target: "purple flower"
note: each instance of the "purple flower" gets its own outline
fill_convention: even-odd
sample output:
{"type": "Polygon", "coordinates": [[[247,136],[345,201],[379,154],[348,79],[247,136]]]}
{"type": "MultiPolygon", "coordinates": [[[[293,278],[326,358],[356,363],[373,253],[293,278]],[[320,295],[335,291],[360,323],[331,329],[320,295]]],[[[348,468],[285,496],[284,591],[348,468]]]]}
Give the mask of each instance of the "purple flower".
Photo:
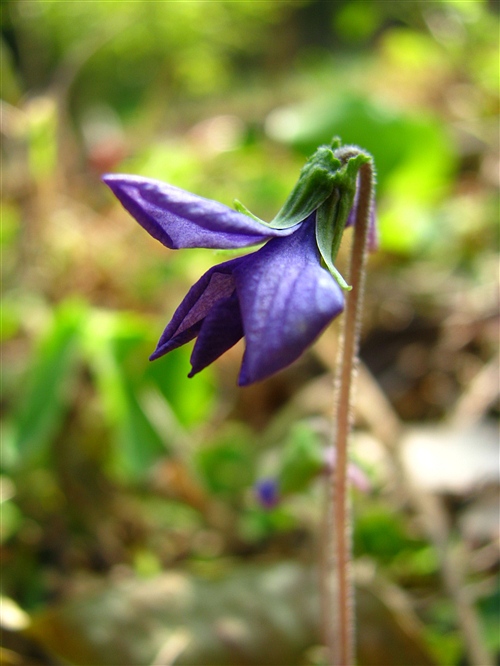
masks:
{"type": "Polygon", "coordinates": [[[280,495],[278,481],[273,478],[263,478],[256,482],[254,486],[255,495],[257,500],[262,507],[266,509],[272,509],[279,503],[280,495]]]}
{"type": "Polygon", "coordinates": [[[220,203],[200,197],[159,181],[135,176],[108,174],[103,179],[123,205],[150,234],[171,249],[194,247],[228,249],[266,243],[253,253],[226,261],[208,270],[189,291],[164,331],[151,358],[155,359],[196,338],[191,358],[192,369],[189,376],[193,376],[215,360],[244,336],[246,345],[238,384],[244,386],[265,378],[294,362],[333,319],[342,312],[344,305],[343,291],[336,280],[322,265],[317,242],[316,218],[318,210],[307,211],[307,215],[292,226],[274,228],[250,216],[231,209],[220,203]]]}
{"type": "MultiPolygon", "coordinates": [[[[352,485],[362,492],[367,493],[371,491],[372,485],[368,477],[362,469],[356,464],[352,462],[348,462],[347,474],[348,478],[352,485]]],[[[329,474],[335,469],[337,462],[337,450],[332,446],[325,449],[325,466],[324,473],[329,474]]]]}

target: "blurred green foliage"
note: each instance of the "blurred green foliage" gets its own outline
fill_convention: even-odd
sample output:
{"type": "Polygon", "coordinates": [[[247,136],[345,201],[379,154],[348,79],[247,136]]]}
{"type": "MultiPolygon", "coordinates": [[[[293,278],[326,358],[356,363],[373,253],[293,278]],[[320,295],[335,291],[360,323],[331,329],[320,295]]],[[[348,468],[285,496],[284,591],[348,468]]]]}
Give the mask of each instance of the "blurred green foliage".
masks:
{"type": "MultiPolygon", "coordinates": [[[[371,260],[362,355],[402,422],[452,420],[461,406],[473,404],[477,418],[499,419],[494,384],[488,378],[497,358],[498,174],[498,6],[486,1],[385,2],[339,1],[190,2],[9,0],[2,5],[0,55],[2,110],[2,377],[1,540],[3,563],[2,594],[55,628],[51,608],[71,596],[77,612],[86,606],[92,576],[109,586],[112,598],[120,579],[156,580],[163,568],[182,567],[215,582],[250,561],[282,563],[268,589],[278,586],[290,558],[314,565],[322,536],[323,485],[330,401],[331,348],[318,347],[276,378],[242,391],[235,386],[242,351],[239,345],[193,379],[187,379],[190,349],[182,348],[151,365],[147,359],[171,313],[199,274],[231,253],[192,250],[175,253],[162,248],[116,205],[98,179],[107,170],[152,176],[230,205],[236,197],[265,220],[274,217],[294,183],[305,157],[335,134],[372,152],[378,169],[377,202],[381,249],[371,260]],[[278,481],[282,501],[270,510],[260,505],[253,484],[269,475],[278,481]]],[[[388,646],[401,627],[365,600],[360,609],[374,635],[386,636],[379,663],[408,663],[429,652],[436,664],[459,664],[467,646],[453,606],[440,587],[440,562],[429,536],[400,497],[399,479],[389,476],[369,446],[356,448],[356,462],[369,478],[371,490],[355,490],[353,538],[357,563],[373,569],[405,598],[414,615],[400,615],[401,625],[415,627],[406,661],[397,661],[388,646]]],[[[471,554],[465,577],[484,621],[489,649],[498,651],[497,553],[492,533],[470,537],[461,521],[485,490],[480,487],[446,498],[454,538],[471,554]]],[[[25,631],[14,613],[1,618],[4,649],[2,663],[53,663],[50,652],[64,658],[64,650],[25,631]]],[[[91,618],[71,661],[99,651],[91,618]]],[[[321,652],[300,648],[294,663],[320,664],[321,652]]],[[[287,627],[287,611],[276,603],[276,624],[287,627]]],[[[124,653],[133,654],[134,633],[122,638],[124,653]]],[[[370,424],[358,418],[356,427],[373,435],[370,424]]],[[[142,654],[153,654],[145,634],[142,654]]],[[[258,616],[259,597],[248,600],[258,616]]],[[[116,607],[105,608],[112,626],[116,607]]],[[[378,581],[370,590],[382,601],[378,581]]]]}

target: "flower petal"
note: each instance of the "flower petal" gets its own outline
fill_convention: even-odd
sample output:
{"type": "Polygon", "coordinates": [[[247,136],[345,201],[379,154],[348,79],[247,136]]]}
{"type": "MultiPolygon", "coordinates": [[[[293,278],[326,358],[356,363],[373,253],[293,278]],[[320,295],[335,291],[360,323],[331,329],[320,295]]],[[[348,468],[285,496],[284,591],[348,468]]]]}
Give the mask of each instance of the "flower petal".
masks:
{"type": "Polygon", "coordinates": [[[226,249],[244,247],[263,242],[269,238],[289,235],[294,229],[273,229],[248,216],[234,210],[220,203],[192,194],[181,189],[154,179],[122,174],[107,174],[101,178],[110,188],[128,212],[156,239],[169,248],[174,249],[196,247],[226,249]]]}
{"type": "Polygon", "coordinates": [[[341,288],[328,272],[321,267],[319,253],[315,240],[315,214],[312,214],[290,237],[271,240],[260,250],[242,259],[239,264],[233,267],[233,274],[240,303],[246,342],[246,348],[239,380],[239,385],[246,385],[264,378],[282,369],[298,358],[333,318],[343,310],[344,300],[341,288]]]}
{"type": "Polygon", "coordinates": [[[188,377],[193,376],[205,368],[238,342],[243,336],[243,328],[238,297],[234,292],[230,297],[219,300],[211,309],[203,321],[191,357],[192,369],[188,377]]]}
{"type": "Polygon", "coordinates": [[[231,270],[244,258],[237,258],[213,267],[207,271],[189,291],[175,312],[171,320],[165,329],[150,360],[158,358],[178,347],[188,342],[198,335],[208,314],[215,304],[222,299],[226,299],[234,293],[235,285],[231,270]]]}

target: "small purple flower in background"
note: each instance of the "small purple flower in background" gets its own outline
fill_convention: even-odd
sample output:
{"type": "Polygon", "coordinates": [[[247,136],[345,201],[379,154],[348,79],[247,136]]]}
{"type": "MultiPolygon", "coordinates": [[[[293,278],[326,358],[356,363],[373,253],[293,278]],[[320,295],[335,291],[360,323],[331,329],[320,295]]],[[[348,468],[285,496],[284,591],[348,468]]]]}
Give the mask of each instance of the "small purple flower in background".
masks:
{"type": "MultiPolygon", "coordinates": [[[[368,493],[372,490],[372,485],[366,473],[355,463],[349,461],[347,469],[347,473],[349,480],[353,486],[363,493],[368,493]]],[[[325,452],[325,473],[330,474],[335,467],[337,462],[337,453],[335,447],[328,447],[325,452]]]]}
{"type": "Polygon", "coordinates": [[[363,161],[345,152],[345,160],[337,159],[331,147],[322,146],[307,162],[297,184],[275,219],[269,225],[255,217],[239,203],[236,210],[153,179],[121,174],[108,174],[102,178],[126,209],[152,236],[171,249],[200,247],[224,249],[241,248],[263,243],[263,247],[250,254],[221,263],[207,271],[190,290],[167,325],[151,358],[156,359],[195,338],[196,342],[191,357],[191,377],[210,364],[244,337],[246,346],[238,383],[243,386],[266,378],[295,361],[333,319],[342,312],[344,305],[343,289],[348,288],[332,264],[354,200],[357,170],[363,161]]]}
{"type": "Polygon", "coordinates": [[[277,479],[271,478],[263,478],[254,484],[254,491],[256,498],[261,506],[266,509],[272,509],[279,503],[280,499],[279,487],[277,479]]]}
{"type": "MultiPolygon", "coordinates": [[[[337,463],[336,447],[330,446],[323,448],[318,441],[313,440],[309,442],[305,441],[291,449],[285,450],[281,468],[274,477],[263,477],[257,480],[253,488],[255,497],[260,505],[266,509],[273,509],[290,494],[303,492],[315,479],[324,476],[330,476],[337,463]]],[[[356,463],[349,462],[347,472],[350,483],[361,492],[366,494],[372,491],[372,485],[367,475],[356,463]]]]}

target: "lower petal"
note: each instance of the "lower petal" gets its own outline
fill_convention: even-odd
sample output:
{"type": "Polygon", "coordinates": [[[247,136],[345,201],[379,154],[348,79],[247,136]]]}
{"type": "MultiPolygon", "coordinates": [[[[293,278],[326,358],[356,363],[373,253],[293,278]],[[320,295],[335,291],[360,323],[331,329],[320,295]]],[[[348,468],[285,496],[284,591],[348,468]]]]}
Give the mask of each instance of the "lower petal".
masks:
{"type": "Polygon", "coordinates": [[[230,296],[235,291],[235,284],[232,275],[232,270],[243,258],[237,258],[213,267],[207,271],[189,291],[175,312],[171,320],[165,329],[159,341],[156,349],[151,356],[150,360],[156,359],[191,340],[199,334],[205,318],[217,302],[230,296]]]}
{"type": "Polygon", "coordinates": [[[243,328],[239,304],[237,296],[235,292],[233,295],[217,302],[211,309],[203,321],[191,358],[192,369],[188,377],[193,376],[205,368],[238,342],[243,336],[243,328]]]}
{"type": "Polygon", "coordinates": [[[298,358],[335,316],[343,310],[344,300],[341,288],[326,270],[321,267],[319,252],[316,244],[314,227],[315,215],[311,215],[294,234],[286,238],[271,240],[260,250],[246,257],[244,262],[235,267],[233,274],[240,303],[245,334],[246,346],[239,381],[239,385],[246,385],[263,379],[287,366],[298,358]]]}

